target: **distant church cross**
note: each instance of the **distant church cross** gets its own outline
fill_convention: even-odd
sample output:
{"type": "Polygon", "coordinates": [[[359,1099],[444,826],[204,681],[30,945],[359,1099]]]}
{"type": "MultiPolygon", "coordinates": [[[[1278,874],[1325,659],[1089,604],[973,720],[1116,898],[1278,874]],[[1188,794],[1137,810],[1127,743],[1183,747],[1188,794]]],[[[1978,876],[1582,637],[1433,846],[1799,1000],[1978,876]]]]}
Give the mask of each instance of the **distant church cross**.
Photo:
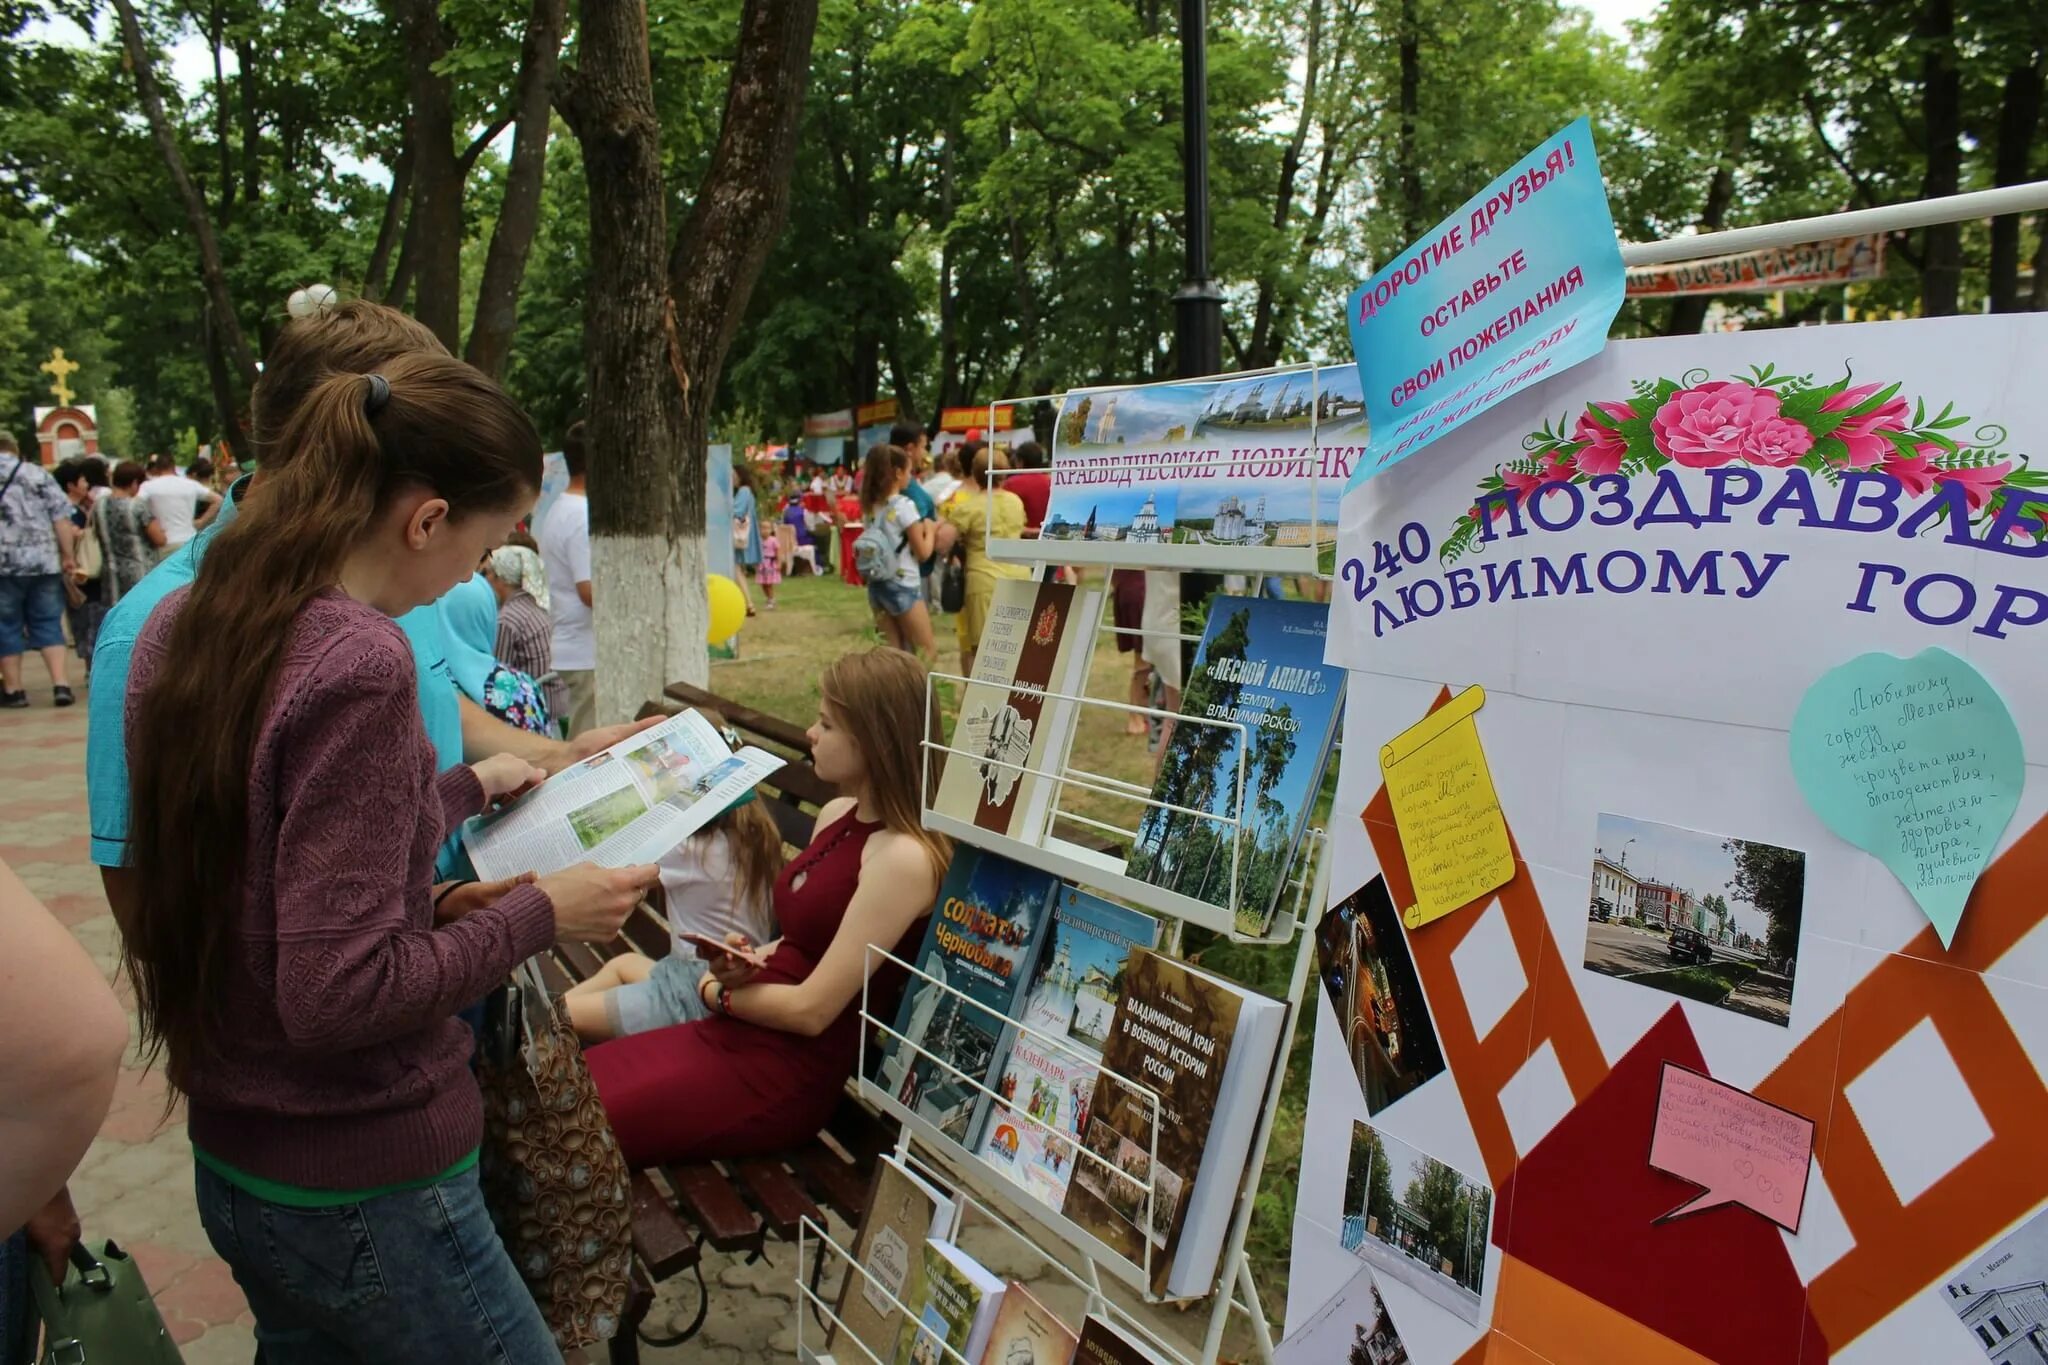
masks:
{"type": "Polygon", "coordinates": [[[52,376],[53,380],[50,391],[57,399],[60,406],[70,406],[74,394],[67,382],[68,376],[80,368],[79,364],[66,358],[62,347],[55,347],[50,359],[40,364],[38,368],[52,376]]]}

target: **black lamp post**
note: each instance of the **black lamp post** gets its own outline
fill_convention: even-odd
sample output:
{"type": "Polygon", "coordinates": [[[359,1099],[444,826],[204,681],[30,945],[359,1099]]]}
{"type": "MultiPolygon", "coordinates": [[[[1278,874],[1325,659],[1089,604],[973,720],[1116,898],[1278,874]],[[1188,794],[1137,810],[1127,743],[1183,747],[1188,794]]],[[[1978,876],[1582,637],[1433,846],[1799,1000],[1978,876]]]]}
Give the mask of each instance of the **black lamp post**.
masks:
{"type": "MultiPolygon", "coordinates": [[[[1184,378],[1215,374],[1222,369],[1222,294],[1210,276],[1210,228],[1207,142],[1208,128],[1206,86],[1206,0],[1181,0],[1180,21],[1182,48],[1185,239],[1185,282],[1175,295],[1178,374],[1184,378]]],[[[1216,574],[1184,573],[1179,578],[1182,605],[1201,602],[1221,584],[1216,574]]],[[[1185,681],[1192,673],[1195,644],[1182,642],[1182,676],[1185,681]]]]}
{"type": "Polygon", "coordinates": [[[1178,372],[1182,378],[1215,374],[1222,369],[1222,294],[1210,276],[1210,224],[1208,170],[1208,127],[1206,85],[1206,0],[1181,0],[1183,99],[1185,235],[1185,281],[1173,299],[1176,309],[1178,372]]]}

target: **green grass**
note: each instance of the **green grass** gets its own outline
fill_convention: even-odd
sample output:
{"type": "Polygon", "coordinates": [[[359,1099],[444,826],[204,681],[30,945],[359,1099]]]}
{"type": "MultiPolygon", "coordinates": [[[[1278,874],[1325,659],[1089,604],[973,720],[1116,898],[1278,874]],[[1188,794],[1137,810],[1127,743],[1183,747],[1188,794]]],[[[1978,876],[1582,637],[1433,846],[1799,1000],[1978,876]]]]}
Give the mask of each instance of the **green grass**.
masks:
{"type": "MultiPolygon", "coordinates": [[[[736,659],[712,661],[709,690],[806,726],[816,715],[821,671],[843,653],[881,644],[862,591],[831,576],[788,578],[777,588],[778,607],[750,619],[740,634],[736,659]]],[[[1294,1207],[1298,1184],[1314,1012],[1306,999],[1292,1048],[1247,1245],[1266,1310],[1276,1325],[1284,1310],[1294,1207]]],[[[1143,738],[1124,734],[1125,713],[1092,707],[1083,710],[1073,745],[1074,761],[1092,771],[1149,789],[1153,766],[1143,738]]],[[[1183,950],[1207,968],[1276,997],[1285,994],[1295,948],[1240,945],[1197,929],[1188,930],[1183,950]]],[[[1115,635],[1100,637],[1086,691],[1091,697],[1127,701],[1132,657],[1115,649],[1115,635]]],[[[1134,828],[1143,809],[1133,802],[1080,789],[1069,789],[1064,807],[1126,829],[1134,828]]],[[[935,626],[941,672],[960,673],[953,617],[941,616],[935,626]]],[[[1314,823],[1327,825],[1336,781],[1334,763],[1319,796],[1314,823]]],[[[1078,838],[1100,832],[1074,825],[1060,832],[1078,838]]],[[[1091,583],[1107,582],[1099,570],[1091,583]]]]}
{"type": "Polygon", "coordinates": [[[1717,961],[1712,963],[1695,965],[1629,978],[1635,983],[1706,1003],[1717,1004],[1751,977],[1757,970],[1755,964],[1717,961]]]}

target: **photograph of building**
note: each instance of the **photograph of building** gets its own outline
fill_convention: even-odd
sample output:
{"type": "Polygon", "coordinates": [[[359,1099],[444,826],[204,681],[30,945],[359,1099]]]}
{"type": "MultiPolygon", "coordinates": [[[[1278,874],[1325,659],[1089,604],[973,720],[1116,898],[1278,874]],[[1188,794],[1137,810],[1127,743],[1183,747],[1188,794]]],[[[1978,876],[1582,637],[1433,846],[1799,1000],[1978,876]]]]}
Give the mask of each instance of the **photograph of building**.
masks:
{"type": "Polygon", "coordinates": [[[2043,1212],[1992,1247],[1942,1288],[1943,1299],[1972,1336],[1973,1342],[1994,1365],[2048,1365],[2048,1212],[2043,1212]]]}
{"type": "Polygon", "coordinates": [[[1599,973],[1778,1024],[1788,1026],[1804,897],[1805,854],[1775,845],[1604,813],[1599,817],[1593,849],[1583,966],[1599,973]]]}

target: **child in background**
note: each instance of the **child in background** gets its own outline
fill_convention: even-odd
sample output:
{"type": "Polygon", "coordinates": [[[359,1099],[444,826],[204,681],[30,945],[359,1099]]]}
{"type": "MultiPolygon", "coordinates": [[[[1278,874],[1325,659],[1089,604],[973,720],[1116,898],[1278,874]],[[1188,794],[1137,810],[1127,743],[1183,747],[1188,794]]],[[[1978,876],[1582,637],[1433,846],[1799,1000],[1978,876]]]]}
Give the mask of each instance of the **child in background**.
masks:
{"type": "MultiPolygon", "coordinates": [[[[695,932],[724,942],[730,932],[744,935],[747,943],[774,947],[773,890],[784,860],[780,830],[750,791],[707,826],[659,861],[672,933],[695,932]]],[[[708,965],[698,949],[677,937],[668,956],[657,962],[635,953],[612,958],[596,975],[570,989],[564,996],[574,1028],[585,1042],[599,1042],[708,1016],[699,988],[708,965]]]]}

